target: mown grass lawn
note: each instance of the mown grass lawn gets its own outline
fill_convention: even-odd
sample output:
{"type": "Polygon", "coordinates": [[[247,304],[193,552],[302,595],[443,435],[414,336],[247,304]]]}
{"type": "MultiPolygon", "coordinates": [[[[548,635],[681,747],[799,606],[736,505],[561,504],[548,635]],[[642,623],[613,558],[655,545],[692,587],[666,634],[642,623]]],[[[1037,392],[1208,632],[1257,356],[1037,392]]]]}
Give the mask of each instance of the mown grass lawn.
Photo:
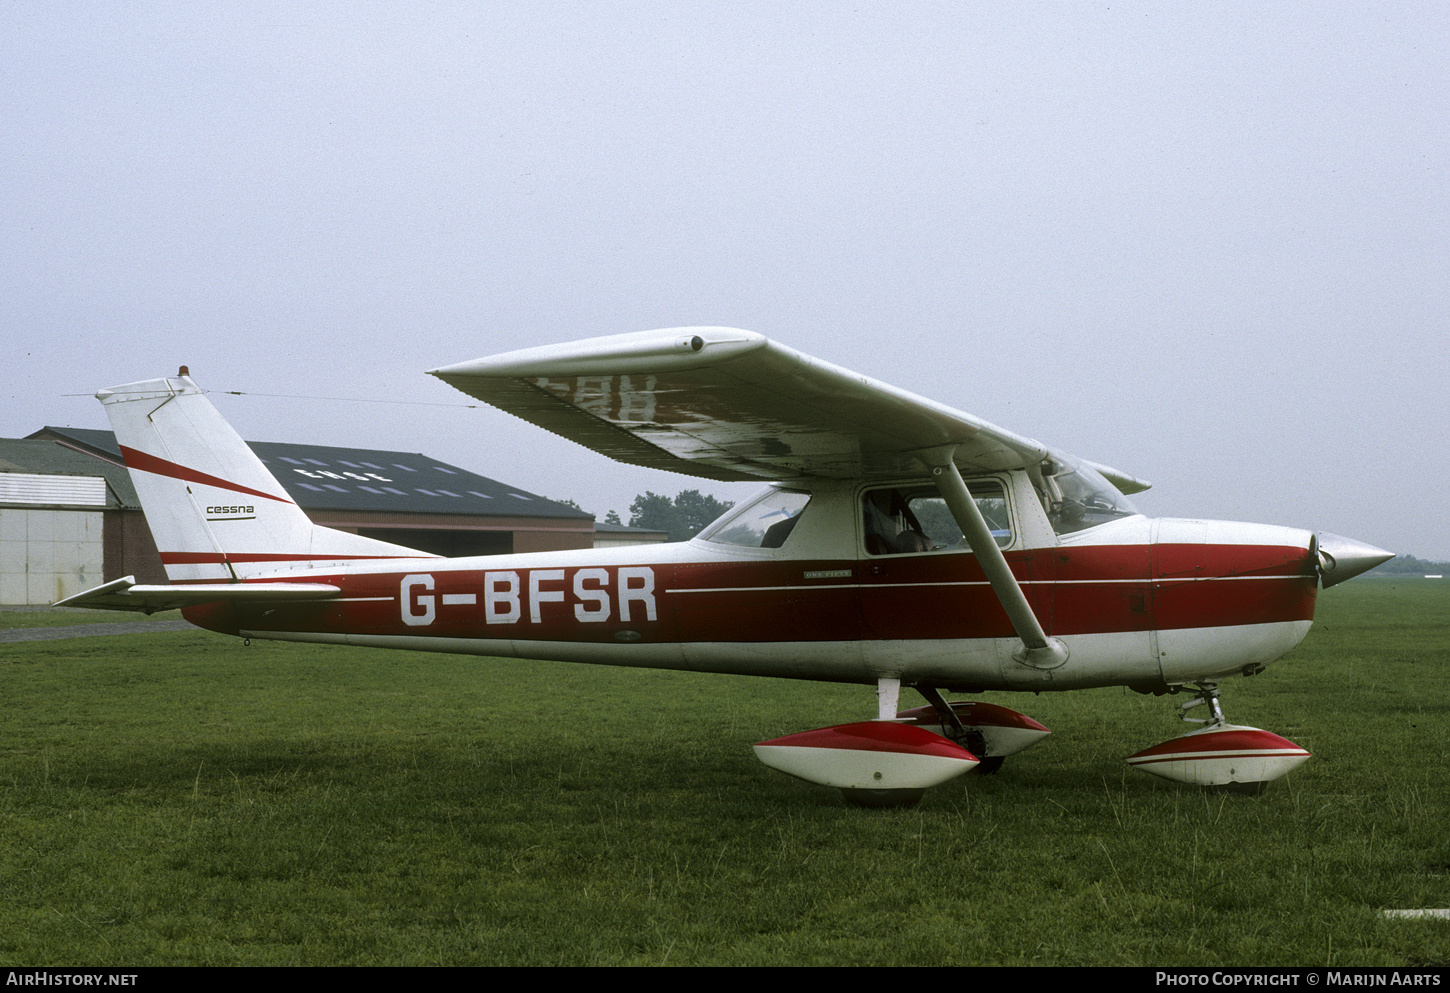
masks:
{"type": "Polygon", "coordinates": [[[112,610],[61,609],[45,608],[0,607],[0,630],[26,628],[70,626],[80,624],[105,624],[173,620],[180,619],[179,613],[174,611],[148,615],[136,612],[120,612],[112,610]]]}
{"type": "Polygon", "coordinates": [[[327,647],[240,642],[198,631],[0,646],[0,960],[16,965],[305,964],[1261,964],[1424,965],[1450,962],[1450,921],[1387,921],[1385,908],[1450,907],[1450,693],[1450,583],[1365,578],[1321,594],[1318,624],[1298,650],[1262,675],[1225,684],[1229,719],[1272,729],[1310,748],[1316,758],[1259,797],[1224,796],[1166,784],[1126,768],[1122,757],[1181,731],[1173,700],[1117,691],[988,697],[1042,719],[1056,734],[991,777],[971,776],[935,790],[913,811],[864,811],[844,806],[838,795],[771,772],[755,761],[749,745],[775,735],[874,715],[871,688],[327,647]]]}

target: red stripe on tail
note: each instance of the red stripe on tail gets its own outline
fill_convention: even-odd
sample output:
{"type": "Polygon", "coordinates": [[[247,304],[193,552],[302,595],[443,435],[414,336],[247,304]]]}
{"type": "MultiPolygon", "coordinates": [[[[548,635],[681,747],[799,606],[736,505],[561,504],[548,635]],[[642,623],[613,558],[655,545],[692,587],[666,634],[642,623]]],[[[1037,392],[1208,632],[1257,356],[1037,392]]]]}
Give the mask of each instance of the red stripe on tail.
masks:
{"type": "Polygon", "coordinates": [[[241,486],[218,477],[212,476],[123,445],[121,451],[128,469],[145,471],[185,481],[199,483],[280,502],[295,505],[290,499],[241,486]]]}

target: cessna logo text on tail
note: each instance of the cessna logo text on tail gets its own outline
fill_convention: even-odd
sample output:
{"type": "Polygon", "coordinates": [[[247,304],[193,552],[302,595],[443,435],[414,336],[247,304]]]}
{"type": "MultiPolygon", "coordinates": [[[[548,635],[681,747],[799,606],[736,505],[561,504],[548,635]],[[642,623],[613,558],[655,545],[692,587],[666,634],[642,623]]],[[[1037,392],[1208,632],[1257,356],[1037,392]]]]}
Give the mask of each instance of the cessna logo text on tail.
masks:
{"type": "Polygon", "coordinates": [[[757,480],[767,487],[688,542],[449,559],[313,524],[186,374],[101,391],[172,585],[144,586],[127,577],[63,601],[66,605],[143,610],[178,608],[197,625],[235,636],[849,682],[874,686],[877,718],[784,736],[755,746],[764,763],[867,804],[911,804],[930,786],[972,769],[990,771],[1049,732],[1026,715],[981,699],[948,701],[946,694],[1060,691],[1113,685],[1185,698],[1179,715],[1203,728],[1144,749],[1129,760],[1136,768],[1188,784],[1256,790],[1309,758],[1306,750],[1267,731],[1227,723],[1220,702],[1221,682],[1261,671],[1295,647],[1310,629],[1319,592],[1373,567],[1391,554],[1351,539],[1299,529],[1220,521],[1148,519],[1127,498],[1150,485],[1133,475],[1074,457],[959,411],[732,328],[687,328],[629,334],[519,351],[436,369],[432,374],[474,397],[627,463],[719,480],[757,480]],[[918,691],[928,706],[900,709],[901,687],[918,691]]]}

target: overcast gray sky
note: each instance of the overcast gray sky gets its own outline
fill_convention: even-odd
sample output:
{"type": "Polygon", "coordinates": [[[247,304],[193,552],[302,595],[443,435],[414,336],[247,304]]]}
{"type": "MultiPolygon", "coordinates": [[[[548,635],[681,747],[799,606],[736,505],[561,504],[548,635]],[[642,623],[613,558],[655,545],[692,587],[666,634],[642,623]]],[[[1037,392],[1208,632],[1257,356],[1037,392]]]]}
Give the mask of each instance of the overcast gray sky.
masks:
{"type": "Polygon", "coordinates": [[[271,398],[267,394],[471,404],[423,370],[518,347],[659,327],[713,324],[744,327],[1156,483],[1135,501],[1149,514],[1261,521],[1328,530],[1422,557],[1450,560],[1446,304],[1450,185],[1450,5],[1442,3],[468,3],[75,3],[10,0],[0,5],[0,436],[21,437],[45,424],[108,427],[94,390],[189,368],[214,399],[246,438],[420,451],[598,513],[626,510],[634,493],[699,488],[733,499],[742,489],[620,466],[492,410],[271,398]]]}

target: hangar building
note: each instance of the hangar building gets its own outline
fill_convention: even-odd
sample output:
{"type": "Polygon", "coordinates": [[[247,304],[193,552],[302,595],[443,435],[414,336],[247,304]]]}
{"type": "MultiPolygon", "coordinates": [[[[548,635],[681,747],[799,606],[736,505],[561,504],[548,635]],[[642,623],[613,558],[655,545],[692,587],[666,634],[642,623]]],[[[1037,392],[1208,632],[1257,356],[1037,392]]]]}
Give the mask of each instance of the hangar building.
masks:
{"type": "Polygon", "coordinates": [[[136,498],[125,470],[99,464],[97,460],[46,441],[0,440],[0,604],[46,604],[104,582],[107,552],[106,529],[107,517],[120,509],[128,497],[134,506],[136,498]]]}
{"type": "MultiPolygon", "coordinates": [[[[593,547],[596,527],[590,514],[421,454],[296,444],[248,442],[302,510],[318,524],[448,556],[495,554],[593,547]]],[[[0,603],[45,604],[128,574],[143,583],[165,582],[164,572],[112,431],[47,427],[21,441],[0,441],[0,603]]]]}

